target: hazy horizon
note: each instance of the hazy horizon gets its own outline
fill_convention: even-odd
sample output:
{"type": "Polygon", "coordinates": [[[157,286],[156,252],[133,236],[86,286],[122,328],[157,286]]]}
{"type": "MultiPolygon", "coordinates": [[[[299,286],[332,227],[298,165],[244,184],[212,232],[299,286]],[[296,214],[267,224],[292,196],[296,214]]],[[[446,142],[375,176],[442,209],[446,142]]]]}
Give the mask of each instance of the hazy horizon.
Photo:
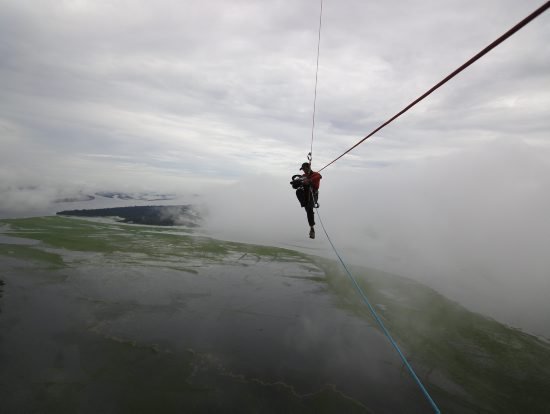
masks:
{"type": "MultiPolygon", "coordinates": [[[[0,3],[0,64],[0,146],[0,218],[52,214],[61,209],[128,205],[108,198],[78,203],[53,203],[57,199],[102,191],[174,193],[178,199],[162,202],[198,204],[206,215],[204,230],[215,236],[258,243],[290,246],[328,256],[332,254],[320,228],[314,241],[307,239],[307,222],[288,183],[310,150],[319,2],[302,1],[179,2],[134,0],[124,4],[87,1],[43,1],[39,4],[10,0],[0,3]]],[[[418,280],[472,309],[532,332],[550,336],[550,256],[546,253],[550,244],[550,69],[550,13],[543,14],[417,106],[323,172],[319,209],[329,233],[347,260],[418,280]]],[[[353,0],[346,3],[324,2],[312,167],[316,169],[333,159],[541,5],[538,0],[434,1],[373,3],[353,0]]],[[[129,204],[148,204],[144,199],[129,204]]]]}
{"type": "MultiPolygon", "coordinates": [[[[416,280],[433,288],[470,309],[535,334],[550,337],[550,308],[546,300],[550,287],[548,272],[550,261],[546,249],[550,242],[550,224],[546,218],[550,203],[550,164],[544,154],[528,145],[506,141],[495,141],[461,153],[422,162],[422,166],[405,163],[398,168],[372,168],[359,177],[337,168],[324,174],[320,191],[320,212],[330,236],[345,259],[352,263],[386,271],[416,280]]],[[[163,201],[127,200],[101,198],[77,203],[48,203],[46,199],[56,192],[36,190],[35,197],[23,197],[25,201],[44,205],[41,214],[72,208],[96,208],[113,206],[191,204],[201,211],[204,219],[199,232],[223,239],[286,247],[336,259],[317,220],[317,238],[311,241],[307,236],[308,227],[304,211],[299,205],[289,184],[290,178],[263,176],[263,190],[256,187],[257,176],[222,186],[215,186],[198,193],[177,194],[175,199],[163,201]]],[[[139,192],[143,187],[126,185],[124,190],[139,192]]],[[[150,193],[163,193],[152,187],[150,193]]],[[[17,211],[21,214],[23,203],[17,211]]]]}

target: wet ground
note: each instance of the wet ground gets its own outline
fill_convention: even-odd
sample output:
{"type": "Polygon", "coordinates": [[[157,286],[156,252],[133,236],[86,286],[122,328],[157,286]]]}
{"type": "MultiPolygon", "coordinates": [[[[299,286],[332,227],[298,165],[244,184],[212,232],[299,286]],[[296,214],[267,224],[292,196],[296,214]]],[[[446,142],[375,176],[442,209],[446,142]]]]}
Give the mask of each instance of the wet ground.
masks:
{"type": "MultiPolygon", "coordinates": [[[[5,284],[0,303],[0,397],[3,412],[117,412],[180,412],[339,413],[343,412],[382,413],[424,413],[433,411],[388,342],[349,287],[349,283],[329,261],[289,250],[218,241],[181,232],[60,218],[7,221],[0,244],[1,279],[5,284]]],[[[405,330],[414,324],[406,318],[390,323],[416,370],[445,412],[500,412],[490,397],[484,400],[477,393],[493,393],[493,384],[486,384],[486,391],[473,389],[467,373],[470,362],[481,367],[486,359],[494,359],[481,344],[472,345],[469,331],[456,355],[464,355],[464,349],[475,355],[457,367],[445,350],[457,348],[456,339],[442,332],[448,343],[436,336],[431,344],[427,332],[444,331],[450,319],[418,324],[415,332],[405,330]],[[441,347],[440,357],[429,355],[441,347]]],[[[420,302],[441,298],[441,316],[455,309],[436,294],[404,280],[374,274],[371,281],[377,309],[391,322],[392,312],[421,314],[402,293],[407,291],[420,302]]],[[[530,351],[536,363],[550,357],[549,348],[528,336],[506,332],[509,347],[530,351]]],[[[522,361],[524,371],[535,375],[524,388],[538,387],[550,376],[548,369],[536,371],[535,363],[522,361]]],[[[550,410],[550,400],[544,399],[542,391],[534,396],[538,408],[550,410]]],[[[487,336],[501,340],[496,330],[487,336]]],[[[524,386],[511,379],[520,393],[524,386]]]]}

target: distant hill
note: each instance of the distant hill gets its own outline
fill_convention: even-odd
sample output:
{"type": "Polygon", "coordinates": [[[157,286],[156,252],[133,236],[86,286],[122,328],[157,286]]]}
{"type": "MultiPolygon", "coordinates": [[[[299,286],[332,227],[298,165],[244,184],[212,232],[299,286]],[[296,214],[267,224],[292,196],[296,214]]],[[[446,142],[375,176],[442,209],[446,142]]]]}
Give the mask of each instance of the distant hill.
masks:
{"type": "Polygon", "coordinates": [[[199,227],[200,215],[189,205],[176,205],[174,206],[138,206],[92,209],[68,210],[57,212],[56,215],[69,216],[92,217],[120,217],[122,222],[136,224],[167,226],[176,226],[199,227]]]}

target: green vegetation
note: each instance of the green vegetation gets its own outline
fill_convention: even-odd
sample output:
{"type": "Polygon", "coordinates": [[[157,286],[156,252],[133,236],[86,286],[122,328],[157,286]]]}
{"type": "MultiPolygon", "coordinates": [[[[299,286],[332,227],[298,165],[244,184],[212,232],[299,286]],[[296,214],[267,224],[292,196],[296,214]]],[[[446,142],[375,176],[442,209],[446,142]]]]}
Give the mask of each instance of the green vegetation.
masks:
{"type": "MultiPolygon", "coordinates": [[[[503,413],[508,412],[550,412],[550,401],[547,390],[550,379],[550,344],[530,335],[506,326],[491,319],[469,311],[429,288],[411,280],[371,269],[355,267],[350,270],[394,338],[406,351],[409,358],[427,368],[423,381],[430,385],[430,373],[435,372],[442,373],[463,389],[462,401],[455,403],[465,409],[474,405],[479,412],[503,413]]],[[[374,325],[374,319],[344,272],[336,263],[316,257],[317,264],[325,270],[330,289],[334,291],[341,307],[362,317],[371,319],[374,325]]],[[[455,398],[439,387],[431,385],[434,398],[445,401],[455,398]]]]}
{"type": "MultiPolygon", "coordinates": [[[[467,310],[432,290],[411,280],[371,269],[351,268],[362,288],[392,334],[418,370],[421,377],[445,412],[485,412],[489,413],[550,412],[550,400],[546,394],[550,380],[550,345],[534,337],[467,310]],[[442,378],[456,389],[452,392],[440,383],[442,378]]],[[[210,238],[189,235],[176,229],[126,225],[60,217],[43,217],[12,220],[0,220],[0,224],[7,225],[6,235],[40,241],[39,245],[0,244],[0,256],[35,261],[53,267],[73,266],[76,252],[79,260],[86,260],[87,255],[101,254],[105,263],[157,266],[197,274],[195,268],[212,264],[240,264],[248,266],[255,261],[294,262],[319,272],[311,276],[286,276],[305,278],[324,285],[333,295],[339,307],[359,317],[375,322],[338,263],[286,249],[215,240],[210,238]]],[[[166,372],[158,381],[159,396],[146,397],[147,382],[132,384],[132,370],[148,369],[147,364],[156,364],[155,359],[168,360],[174,356],[133,348],[130,352],[120,344],[97,343],[103,347],[108,346],[113,355],[112,368],[121,372],[119,381],[131,384],[132,392],[143,396],[138,405],[126,408],[133,412],[149,412],[157,409],[155,401],[164,401],[168,411],[182,399],[193,398],[204,405],[211,390],[186,389],[186,385],[175,390],[171,384],[181,380],[181,374],[189,375],[194,356],[189,355],[189,360],[171,362],[178,372],[166,372]]],[[[331,402],[338,405],[325,412],[351,412],[365,410],[354,402],[335,399],[330,389],[308,397],[312,400],[304,406],[304,399],[296,399],[278,386],[252,382],[238,392],[249,393],[250,410],[262,410],[255,393],[270,393],[281,400],[281,412],[298,404],[300,412],[319,412],[331,402]]],[[[80,392],[78,384],[53,384],[50,392],[71,394],[80,392]]],[[[113,377],[90,364],[89,368],[99,380],[113,377]]],[[[221,376],[220,381],[230,381],[229,390],[240,382],[221,376]]],[[[72,412],[71,398],[66,398],[66,408],[59,411],[72,412]]]]}
{"type": "Polygon", "coordinates": [[[61,267],[65,265],[61,255],[47,252],[37,248],[21,245],[4,244],[0,243],[0,256],[5,256],[27,260],[33,260],[46,263],[54,267],[61,267]]]}
{"type": "MultiPolygon", "coordinates": [[[[5,284],[5,282],[4,281],[0,279],[0,299],[2,298],[3,292],[3,288],[5,284]]],[[[1,305],[1,301],[0,303],[0,313],[2,309],[1,305]]]]}
{"type": "MultiPolygon", "coordinates": [[[[174,229],[154,228],[144,226],[104,223],[78,219],[59,217],[39,217],[35,218],[0,220],[0,222],[9,226],[7,235],[41,241],[45,247],[52,249],[62,249],[70,251],[102,253],[108,256],[116,256],[128,263],[133,259],[126,254],[140,254],[151,259],[160,259],[171,261],[184,259],[195,260],[199,259],[221,263],[234,255],[255,255],[266,260],[281,261],[307,261],[306,255],[285,249],[216,240],[205,237],[191,236],[182,232],[174,233],[174,229]]],[[[27,249],[29,254],[24,257],[28,259],[43,260],[40,249],[27,249]]]]}
{"type": "Polygon", "coordinates": [[[368,410],[358,402],[348,398],[344,398],[334,389],[326,388],[306,396],[297,395],[288,385],[281,383],[267,383],[226,372],[214,356],[189,350],[177,354],[149,345],[140,345],[115,338],[84,334],[85,338],[73,335],[59,339],[59,349],[79,343],[79,362],[81,367],[89,376],[86,382],[67,375],[62,371],[56,372],[56,379],[45,383],[40,382],[34,383],[32,392],[38,394],[43,412],[62,414],[82,411],[111,412],[112,402],[108,400],[85,401],[86,407],[82,406],[82,396],[87,388],[104,395],[116,395],[117,412],[137,414],[142,413],[174,413],[191,412],[195,413],[228,412],[224,402],[234,402],[236,394],[241,405],[240,412],[320,414],[343,413],[369,414],[368,410]],[[154,371],[155,375],[143,375],[154,371]]]}

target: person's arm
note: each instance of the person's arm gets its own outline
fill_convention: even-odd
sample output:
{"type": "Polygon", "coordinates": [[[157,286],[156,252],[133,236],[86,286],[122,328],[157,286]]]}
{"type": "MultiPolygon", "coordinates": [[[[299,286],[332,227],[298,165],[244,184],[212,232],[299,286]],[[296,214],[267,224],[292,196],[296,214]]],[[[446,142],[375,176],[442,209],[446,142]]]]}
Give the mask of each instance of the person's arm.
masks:
{"type": "Polygon", "coordinates": [[[320,174],[316,172],[312,174],[309,180],[312,184],[315,190],[318,190],[320,185],[320,179],[322,178],[320,174]]]}

